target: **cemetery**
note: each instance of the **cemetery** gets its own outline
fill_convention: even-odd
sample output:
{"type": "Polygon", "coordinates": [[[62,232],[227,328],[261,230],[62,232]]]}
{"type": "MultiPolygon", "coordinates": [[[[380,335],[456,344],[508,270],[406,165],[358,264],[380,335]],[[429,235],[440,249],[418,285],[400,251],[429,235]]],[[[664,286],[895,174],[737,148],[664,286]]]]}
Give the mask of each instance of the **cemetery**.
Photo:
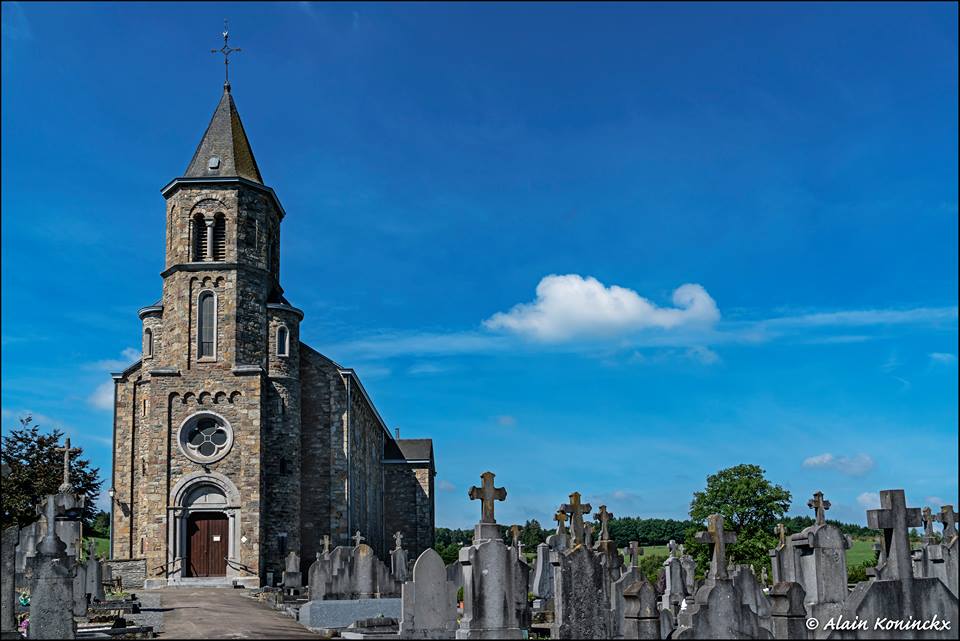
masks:
{"type": "MultiPolygon", "coordinates": [[[[480,505],[480,518],[455,562],[446,567],[437,551],[428,548],[415,559],[407,558],[401,532],[395,533],[389,560],[379,559],[358,530],[349,545],[331,547],[329,534],[305,574],[297,550],[289,551],[286,570],[272,584],[253,589],[234,587],[248,599],[264,603],[297,621],[304,630],[325,637],[393,639],[781,639],[954,638],[958,616],[957,577],[958,534],[953,506],[910,508],[902,490],[881,491],[881,508],[866,511],[868,525],[880,532],[878,562],[867,582],[849,582],[846,555],[851,539],[825,518],[831,502],[818,490],[808,502],[815,524],[789,536],[779,524],[777,546],[769,551],[772,577],[748,564],[732,564],[726,549],[738,540],[719,514],[711,514],[696,539],[711,549],[710,565],[699,572],[695,560],[673,541],[655,585],[638,568],[643,550],[636,541],[619,550],[607,530],[613,515],[604,504],[595,509],[576,491],[556,507],[556,530],[537,548],[534,565],[528,563],[515,525],[506,539],[495,515],[496,504],[507,499],[507,489],[496,486],[494,473],[487,471],[467,494],[480,505]],[[925,528],[920,547],[911,550],[910,528],[925,528]],[[938,537],[933,523],[943,526],[938,537]]],[[[36,508],[43,518],[27,527],[6,529],[3,534],[2,638],[150,638],[163,633],[162,619],[153,626],[138,622],[143,598],[156,604],[152,590],[125,585],[109,561],[97,558],[91,541],[84,558],[72,507],[82,502],[66,477],[58,492],[36,508]]]]}

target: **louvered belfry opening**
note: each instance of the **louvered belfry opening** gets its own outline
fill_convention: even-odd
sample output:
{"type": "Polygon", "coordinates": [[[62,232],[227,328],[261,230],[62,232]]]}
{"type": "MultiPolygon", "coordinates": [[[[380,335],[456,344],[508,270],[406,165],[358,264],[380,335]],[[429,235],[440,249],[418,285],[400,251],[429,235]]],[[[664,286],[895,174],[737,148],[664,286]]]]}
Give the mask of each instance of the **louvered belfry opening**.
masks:
{"type": "Polygon", "coordinates": [[[207,228],[203,214],[197,214],[193,220],[193,261],[201,261],[205,260],[207,249],[207,228]]]}
{"type": "Polygon", "coordinates": [[[226,240],[226,224],[225,217],[222,213],[218,213],[215,218],[213,229],[213,258],[216,262],[225,260],[226,240]]]}

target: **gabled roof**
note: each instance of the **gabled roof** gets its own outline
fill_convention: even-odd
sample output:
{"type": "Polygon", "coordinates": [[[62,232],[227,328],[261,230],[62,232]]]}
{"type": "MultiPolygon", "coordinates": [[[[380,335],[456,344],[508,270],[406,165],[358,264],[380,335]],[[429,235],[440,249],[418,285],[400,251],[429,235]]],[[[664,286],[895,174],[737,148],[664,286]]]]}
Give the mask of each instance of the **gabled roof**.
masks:
{"type": "Polygon", "coordinates": [[[224,177],[241,177],[263,185],[263,181],[230,91],[229,85],[225,85],[224,92],[207,129],[184,175],[189,178],[224,177]]]}
{"type": "Polygon", "coordinates": [[[413,461],[419,461],[432,460],[433,456],[432,439],[396,439],[396,442],[405,459],[413,461]]]}

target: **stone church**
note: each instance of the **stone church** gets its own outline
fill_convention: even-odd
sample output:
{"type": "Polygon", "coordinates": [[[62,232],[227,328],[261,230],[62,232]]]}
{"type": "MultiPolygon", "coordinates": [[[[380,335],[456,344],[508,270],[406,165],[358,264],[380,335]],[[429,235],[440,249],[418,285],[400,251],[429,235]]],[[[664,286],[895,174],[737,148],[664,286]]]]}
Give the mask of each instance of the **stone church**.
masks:
{"type": "Polygon", "coordinates": [[[431,440],[394,438],[353,369],[343,367],[300,341],[302,312],[288,301],[280,284],[280,231],[285,212],[274,190],[264,183],[228,85],[184,175],[164,186],[166,229],[162,299],[139,310],[143,340],[141,360],[113,377],[115,382],[111,557],[144,562],[150,584],[189,582],[191,577],[216,577],[250,586],[263,584],[271,574],[278,581],[288,552],[299,551],[305,570],[329,534],[333,545],[346,544],[357,530],[383,559],[398,529],[413,558],[434,542],[434,455],[431,440]]]}

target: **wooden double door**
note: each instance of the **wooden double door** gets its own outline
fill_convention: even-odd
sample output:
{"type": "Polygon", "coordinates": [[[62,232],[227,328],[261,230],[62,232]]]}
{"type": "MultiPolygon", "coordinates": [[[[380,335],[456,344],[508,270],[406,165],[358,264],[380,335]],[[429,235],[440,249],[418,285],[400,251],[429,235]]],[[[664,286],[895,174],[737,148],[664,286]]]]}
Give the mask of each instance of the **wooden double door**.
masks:
{"type": "Polygon", "coordinates": [[[222,512],[196,512],[189,515],[187,533],[188,544],[187,555],[187,564],[188,576],[197,577],[209,577],[226,576],[226,559],[229,553],[228,540],[228,517],[222,512]]]}

